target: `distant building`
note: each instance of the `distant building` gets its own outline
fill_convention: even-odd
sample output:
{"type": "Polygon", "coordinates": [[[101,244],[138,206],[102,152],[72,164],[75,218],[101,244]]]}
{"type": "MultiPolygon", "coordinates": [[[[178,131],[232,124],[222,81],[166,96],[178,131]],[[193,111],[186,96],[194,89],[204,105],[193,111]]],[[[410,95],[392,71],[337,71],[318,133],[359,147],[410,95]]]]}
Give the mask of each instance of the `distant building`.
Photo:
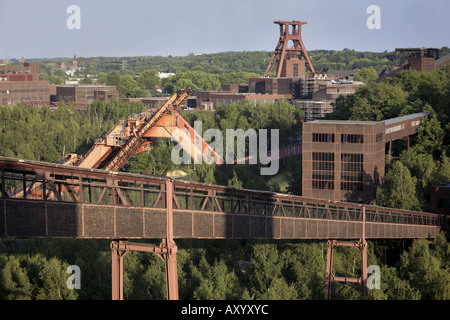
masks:
{"type": "Polygon", "coordinates": [[[279,100],[284,100],[286,96],[277,94],[266,94],[244,93],[235,92],[215,91],[198,91],[196,97],[197,100],[196,107],[199,107],[201,104],[203,110],[215,110],[218,104],[232,105],[230,104],[245,101],[255,104],[260,103],[274,103],[279,100]]]}
{"type": "Polygon", "coordinates": [[[20,103],[26,103],[34,105],[41,106],[44,104],[49,104],[50,100],[51,89],[48,81],[44,80],[39,80],[39,63],[23,63],[20,65],[9,65],[0,67],[0,104],[4,106],[11,106],[20,103]]]}
{"type": "Polygon", "coordinates": [[[175,73],[168,73],[162,72],[158,72],[158,74],[159,78],[164,79],[162,78],[167,78],[171,76],[175,75],[175,73]]]}
{"type": "Polygon", "coordinates": [[[337,81],[342,80],[340,81],[345,81],[345,80],[349,81],[353,81],[354,75],[360,70],[335,70],[330,68],[326,68],[322,71],[328,76],[329,79],[337,81]]]}
{"type": "Polygon", "coordinates": [[[355,92],[360,87],[366,85],[362,82],[345,81],[337,82],[333,81],[323,84],[318,84],[318,88],[316,83],[315,90],[309,95],[310,99],[307,97],[293,101],[293,104],[300,105],[305,114],[305,120],[310,121],[308,120],[322,119],[326,118],[329,114],[333,112],[334,108],[333,104],[339,96],[345,97],[355,92]]]}
{"type": "Polygon", "coordinates": [[[75,72],[79,70],[80,70],[77,59],[77,58],[75,53],[72,63],[62,62],[59,67],[68,75],[70,76],[74,76],[75,72]]]}
{"type": "MultiPolygon", "coordinates": [[[[168,101],[169,97],[141,97],[139,98],[124,98],[121,100],[125,102],[136,101],[141,101],[144,106],[145,107],[152,110],[156,110],[160,108],[168,101]]],[[[179,106],[181,109],[194,108],[196,107],[196,97],[190,96],[181,102],[179,106]]]]}
{"type": "Polygon", "coordinates": [[[95,100],[99,100],[107,103],[113,98],[117,100],[119,99],[119,94],[115,86],[86,85],[57,85],[56,88],[55,101],[58,102],[66,101],[71,101],[75,102],[79,106],[85,106],[91,103],[95,100]]]}

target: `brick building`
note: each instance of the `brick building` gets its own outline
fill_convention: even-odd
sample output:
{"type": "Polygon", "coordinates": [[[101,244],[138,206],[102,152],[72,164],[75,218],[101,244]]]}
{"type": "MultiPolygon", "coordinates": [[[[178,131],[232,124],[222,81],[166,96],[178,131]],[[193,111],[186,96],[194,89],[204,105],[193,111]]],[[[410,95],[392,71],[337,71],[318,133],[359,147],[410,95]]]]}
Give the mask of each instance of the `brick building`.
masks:
{"type": "Polygon", "coordinates": [[[446,182],[439,185],[432,186],[430,193],[430,203],[432,208],[432,212],[442,214],[450,214],[450,182],[446,182]]]}
{"type": "Polygon", "coordinates": [[[8,65],[0,67],[0,104],[4,106],[11,106],[20,103],[26,103],[41,106],[44,104],[49,104],[50,100],[51,89],[48,81],[39,80],[39,63],[23,63],[20,65],[8,65]]]}
{"type": "Polygon", "coordinates": [[[236,103],[244,101],[247,101],[254,104],[261,103],[274,103],[278,100],[286,99],[284,95],[277,94],[273,94],[265,93],[267,94],[245,93],[228,92],[220,91],[198,91],[196,97],[196,107],[201,107],[201,109],[210,110],[214,110],[217,106],[219,104],[231,105],[232,103],[236,103]]]}
{"type": "Polygon", "coordinates": [[[79,106],[85,106],[95,100],[99,100],[103,101],[107,103],[113,98],[117,100],[119,99],[119,94],[115,86],[84,85],[60,85],[56,87],[56,93],[55,102],[68,101],[73,101],[79,106]]]}
{"type": "Polygon", "coordinates": [[[386,143],[390,144],[395,140],[404,138],[417,132],[421,119],[428,114],[423,112],[382,121],[339,121],[317,120],[304,123],[303,129],[302,178],[302,196],[339,201],[345,201],[367,203],[375,198],[377,186],[381,184],[384,178],[385,164],[386,143]]]}

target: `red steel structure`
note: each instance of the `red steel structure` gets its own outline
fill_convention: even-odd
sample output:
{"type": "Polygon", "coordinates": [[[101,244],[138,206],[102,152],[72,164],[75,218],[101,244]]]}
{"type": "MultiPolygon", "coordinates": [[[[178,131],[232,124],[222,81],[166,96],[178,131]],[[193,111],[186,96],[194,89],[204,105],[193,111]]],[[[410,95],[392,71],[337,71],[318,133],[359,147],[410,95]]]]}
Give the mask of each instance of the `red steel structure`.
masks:
{"type": "MultiPolygon", "coordinates": [[[[176,261],[177,248],[174,238],[229,239],[357,239],[363,244],[365,239],[434,238],[444,226],[443,215],[324,200],[266,192],[175,180],[164,177],[116,172],[0,157],[0,238],[42,238],[111,239],[112,261],[112,299],[123,299],[122,283],[123,259],[127,252],[135,250],[153,252],[162,258],[166,265],[167,299],[178,299],[178,292],[176,261]],[[164,239],[158,246],[127,241],[140,239],[164,239]]],[[[332,260],[328,260],[327,283],[342,280],[332,274],[332,260]]],[[[364,271],[359,283],[364,285],[366,277],[364,271]]],[[[360,245],[364,257],[368,254],[360,245]]]]}
{"type": "Polygon", "coordinates": [[[276,77],[301,77],[305,75],[305,62],[302,58],[306,59],[307,64],[311,72],[315,72],[314,68],[301,38],[301,26],[307,23],[306,22],[294,21],[274,21],[274,23],[279,25],[280,29],[280,37],[264,75],[264,77],[267,77],[276,64],[277,68],[277,72],[276,77]]]}
{"type": "Polygon", "coordinates": [[[94,144],[88,152],[81,156],[71,154],[60,160],[60,164],[76,166],[88,168],[102,168],[109,171],[117,171],[134,155],[149,150],[149,145],[157,138],[177,138],[173,136],[177,129],[185,130],[189,133],[190,141],[179,141],[186,152],[192,157],[197,154],[202,155],[204,151],[209,150],[214,157],[216,163],[222,163],[221,159],[202,138],[175,110],[191,92],[189,88],[185,90],[181,90],[172,95],[164,105],[153,114],[147,112],[135,118],[130,118],[126,121],[119,121],[114,128],[105,134],[103,138],[96,139],[94,144]],[[194,152],[195,148],[199,152],[194,152]]]}

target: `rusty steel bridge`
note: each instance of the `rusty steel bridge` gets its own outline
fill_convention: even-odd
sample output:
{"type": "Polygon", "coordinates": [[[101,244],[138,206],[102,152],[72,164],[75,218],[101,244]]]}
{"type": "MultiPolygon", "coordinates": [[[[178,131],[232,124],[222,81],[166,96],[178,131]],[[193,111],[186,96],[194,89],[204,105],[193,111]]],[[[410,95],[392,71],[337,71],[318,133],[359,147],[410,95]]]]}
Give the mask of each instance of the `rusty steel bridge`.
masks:
{"type": "Polygon", "coordinates": [[[352,203],[329,201],[282,194],[190,182],[157,176],[100,170],[0,157],[1,178],[0,183],[0,238],[40,238],[111,239],[112,259],[112,299],[123,299],[122,285],[123,258],[126,253],[133,250],[153,252],[161,257],[166,263],[168,299],[178,299],[175,239],[187,238],[210,239],[328,239],[327,282],[327,296],[332,281],[347,281],[365,284],[366,239],[401,239],[434,238],[440,232],[443,225],[443,216],[436,214],[410,211],[352,203]],[[332,272],[332,252],[337,245],[350,245],[360,249],[363,257],[362,276],[356,279],[335,277],[332,272]],[[160,245],[141,244],[128,241],[134,239],[163,239],[160,245]],[[357,243],[340,242],[334,239],[360,239],[357,243]]]}

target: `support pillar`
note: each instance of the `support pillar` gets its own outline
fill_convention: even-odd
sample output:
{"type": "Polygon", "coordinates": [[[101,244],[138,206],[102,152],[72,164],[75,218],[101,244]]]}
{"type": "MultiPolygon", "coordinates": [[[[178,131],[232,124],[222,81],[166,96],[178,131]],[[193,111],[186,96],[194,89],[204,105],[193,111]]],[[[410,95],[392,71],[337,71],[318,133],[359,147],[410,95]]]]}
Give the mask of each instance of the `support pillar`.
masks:
{"type": "Polygon", "coordinates": [[[334,276],[332,272],[333,256],[333,245],[334,241],[329,240],[327,243],[327,255],[326,276],[325,300],[330,300],[331,298],[331,284],[334,280],[334,276]]]}
{"type": "Polygon", "coordinates": [[[336,240],[329,240],[327,243],[327,255],[326,278],[325,299],[330,301],[331,297],[331,285],[333,281],[359,283],[361,286],[364,294],[366,297],[368,293],[367,288],[367,281],[368,277],[367,272],[367,243],[365,239],[365,206],[362,209],[362,237],[357,243],[351,242],[339,242],[336,240]],[[361,254],[361,277],[357,278],[345,277],[338,277],[333,274],[333,250],[339,246],[346,246],[355,247],[360,250],[361,254]]]}
{"type": "Polygon", "coordinates": [[[159,256],[165,263],[167,296],[168,300],[179,300],[178,291],[177,260],[176,257],[177,247],[173,238],[173,185],[171,180],[167,180],[165,188],[166,216],[167,227],[166,234],[166,238],[163,238],[161,244],[157,245],[124,241],[112,241],[110,245],[112,252],[112,300],[123,300],[123,259],[128,251],[152,252],[159,256]]]}
{"type": "MultiPolygon", "coordinates": [[[[167,300],[179,300],[178,291],[178,284],[177,267],[177,263],[176,254],[177,248],[174,241],[170,244],[166,243],[167,249],[167,253],[162,254],[162,257],[165,263],[166,275],[167,300]]],[[[163,244],[167,240],[163,238],[163,244]]]]}
{"type": "Polygon", "coordinates": [[[123,259],[127,252],[126,250],[121,249],[122,241],[112,241],[110,245],[112,252],[112,300],[123,300],[123,259]]]}
{"type": "Polygon", "coordinates": [[[176,255],[177,249],[175,242],[169,243],[165,237],[159,245],[122,241],[111,241],[112,259],[112,300],[123,300],[123,257],[130,251],[150,252],[154,253],[164,261],[166,270],[167,300],[178,300],[178,288],[177,265],[176,255]]]}

